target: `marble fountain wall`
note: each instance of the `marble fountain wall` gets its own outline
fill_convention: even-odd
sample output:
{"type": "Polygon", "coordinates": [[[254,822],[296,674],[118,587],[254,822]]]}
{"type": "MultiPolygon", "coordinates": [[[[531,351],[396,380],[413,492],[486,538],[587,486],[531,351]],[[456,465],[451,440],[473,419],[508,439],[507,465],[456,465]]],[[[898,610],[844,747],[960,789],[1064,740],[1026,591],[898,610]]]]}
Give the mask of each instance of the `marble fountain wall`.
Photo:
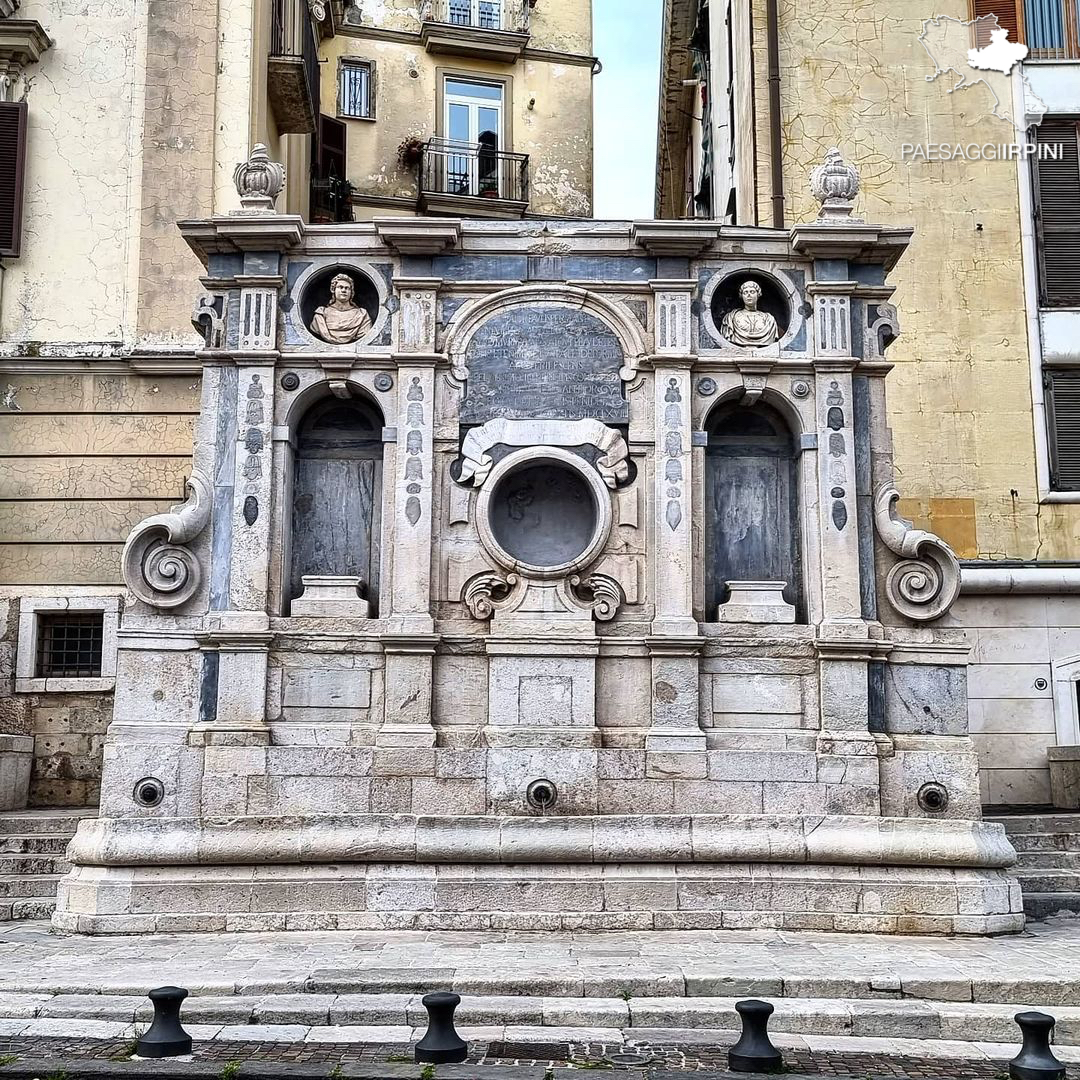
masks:
{"type": "Polygon", "coordinates": [[[124,554],[130,602],[120,627],[115,716],[105,752],[100,817],[79,826],[53,924],[84,933],[281,928],[653,929],[772,926],[890,932],[1009,932],[1024,924],[1012,850],[999,826],[981,823],[977,765],[967,731],[966,648],[959,633],[935,625],[958,592],[957,561],[943,542],[895,517],[890,437],[885,420],[886,347],[899,331],[887,276],[911,235],[906,229],[827,221],[780,231],[688,223],[382,221],[330,228],[259,212],[181,225],[208,270],[193,319],[205,337],[203,393],[188,502],[135,528],[124,554]],[[359,342],[329,345],[308,329],[337,274],[349,275],[368,324],[359,342]],[[719,329],[743,282],[756,280],[780,340],[760,347],[734,345],[719,329]]]}

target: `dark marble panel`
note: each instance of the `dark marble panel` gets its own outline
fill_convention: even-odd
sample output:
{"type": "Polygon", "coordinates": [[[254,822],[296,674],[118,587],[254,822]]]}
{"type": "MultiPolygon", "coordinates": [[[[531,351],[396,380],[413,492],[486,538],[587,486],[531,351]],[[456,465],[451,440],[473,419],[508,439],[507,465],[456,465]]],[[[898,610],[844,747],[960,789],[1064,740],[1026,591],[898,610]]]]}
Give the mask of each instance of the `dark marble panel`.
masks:
{"type": "Polygon", "coordinates": [[[478,330],[469,345],[466,360],[469,371],[467,394],[461,410],[461,423],[478,424],[500,417],[519,419],[543,418],[566,419],[595,418],[611,423],[628,423],[629,415],[619,371],[624,359],[618,338],[602,321],[585,312],[553,305],[511,309],[493,317],[478,330]]]}
{"type": "Polygon", "coordinates": [[[217,716],[217,699],[219,684],[219,664],[220,656],[217,651],[207,650],[202,653],[202,662],[199,695],[199,723],[204,724],[215,723],[217,716]]]}
{"type": "Polygon", "coordinates": [[[657,277],[657,260],[653,258],[635,258],[615,256],[581,256],[564,258],[564,268],[567,279],[576,280],[602,280],[647,282],[657,277]]]}
{"type": "Polygon", "coordinates": [[[852,355],[863,358],[864,354],[864,335],[866,312],[864,301],[858,298],[852,298],[850,305],[850,338],[852,355]]]}
{"type": "Polygon", "coordinates": [[[221,368],[216,434],[216,467],[213,489],[211,539],[211,565],[209,589],[209,608],[215,611],[227,610],[229,603],[233,518],[233,502],[235,478],[236,432],[236,405],[238,385],[238,369],[234,367],[221,368]]]}
{"type": "Polygon", "coordinates": [[[861,614],[866,619],[877,619],[877,596],[875,571],[870,432],[870,386],[868,376],[854,376],[853,381],[853,432],[855,459],[855,478],[857,521],[859,532],[859,551],[861,614]]]}
{"type": "Polygon", "coordinates": [[[690,277],[690,259],[680,257],[659,257],[657,261],[657,275],[660,279],[671,280],[678,279],[687,281],[690,277]]]}
{"type": "Polygon", "coordinates": [[[868,730],[872,733],[884,734],[886,730],[885,713],[885,671],[887,664],[883,661],[869,661],[868,666],[868,730]]]}
{"type": "Polygon", "coordinates": [[[874,285],[885,284],[885,268],[879,264],[850,264],[849,271],[851,279],[863,284],[874,285]]]}
{"type": "Polygon", "coordinates": [[[244,259],[242,253],[214,253],[210,255],[208,268],[210,276],[224,278],[232,277],[243,272],[244,259]]]}
{"type": "Polygon", "coordinates": [[[243,255],[243,273],[250,275],[277,275],[280,271],[281,255],[276,252],[245,251],[243,255]]]}
{"type": "Polygon", "coordinates": [[[563,257],[551,255],[547,256],[528,256],[528,281],[560,281],[565,280],[564,263],[563,257]]]}
{"type": "Polygon", "coordinates": [[[816,281],[843,281],[849,279],[849,265],[846,259],[817,259],[814,264],[814,275],[816,281]]]}
{"type": "Polygon", "coordinates": [[[506,280],[525,281],[528,274],[528,260],[527,256],[441,255],[432,259],[432,274],[449,281],[462,280],[506,280]]]}

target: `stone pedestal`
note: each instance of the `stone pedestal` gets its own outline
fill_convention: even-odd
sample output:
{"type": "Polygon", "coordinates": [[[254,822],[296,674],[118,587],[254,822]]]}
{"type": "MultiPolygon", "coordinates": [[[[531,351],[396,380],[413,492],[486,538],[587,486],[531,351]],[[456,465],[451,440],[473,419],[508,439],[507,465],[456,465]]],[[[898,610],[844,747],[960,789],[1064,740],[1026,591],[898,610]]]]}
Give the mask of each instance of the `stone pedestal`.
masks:
{"type": "Polygon", "coordinates": [[[361,598],[359,593],[364,582],[358,577],[312,576],[306,575],[302,578],[304,592],[291,603],[291,615],[296,617],[339,618],[368,618],[370,610],[369,602],[361,598]]]}
{"type": "Polygon", "coordinates": [[[1066,810],[1080,810],[1080,746],[1072,745],[1060,745],[1047,748],[1052,800],[1054,807],[1066,810]]]}
{"type": "Polygon", "coordinates": [[[783,593],[786,583],[773,581],[726,581],[729,592],[728,600],[719,606],[717,616],[718,622],[770,624],[790,624],[795,622],[795,608],[784,600],[783,593]]]}
{"type": "Polygon", "coordinates": [[[34,741],[32,736],[0,734],[0,811],[22,810],[27,804],[33,759],[34,741]]]}

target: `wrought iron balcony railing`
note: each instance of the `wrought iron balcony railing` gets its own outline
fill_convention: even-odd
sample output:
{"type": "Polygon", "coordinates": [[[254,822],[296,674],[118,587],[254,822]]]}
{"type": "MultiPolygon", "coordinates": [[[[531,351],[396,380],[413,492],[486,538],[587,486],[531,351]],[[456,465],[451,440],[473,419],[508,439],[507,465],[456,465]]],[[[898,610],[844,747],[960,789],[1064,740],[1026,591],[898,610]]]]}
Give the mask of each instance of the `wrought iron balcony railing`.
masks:
{"type": "Polygon", "coordinates": [[[422,21],[488,30],[520,32],[529,32],[531,6],[528,0],[424,0],[421,9],[422,21]]]}
{"type": "Polygon", "coordinates": [[[335,223],[350,222],[354,220],[352,199],[353,189],[349,181],[333,176],[327,179],[312,178],[310,186],[310,220],[314,223],[335,223]]]}
{"type": "Polygon", "coordinates": [[[488,199],[527,204],[529,199],[528,155],[495,150],[484,145],[432,138],[424,146],[420,177],[422,193],[488,199]]]}
{"type": "Polygon", "coordinates": [[[283,133],[314,133],[320,109],[318,45],[317,34],[307,0],[271,0],[271,35],[268,62],[268,92],[279,130],[283,133]]]}

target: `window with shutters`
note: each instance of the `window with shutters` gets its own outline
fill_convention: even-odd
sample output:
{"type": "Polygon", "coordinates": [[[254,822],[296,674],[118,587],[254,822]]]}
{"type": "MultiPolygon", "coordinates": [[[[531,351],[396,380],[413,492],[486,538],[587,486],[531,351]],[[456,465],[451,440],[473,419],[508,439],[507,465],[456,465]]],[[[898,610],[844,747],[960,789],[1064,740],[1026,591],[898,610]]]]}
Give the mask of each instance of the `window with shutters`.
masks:
{"type": "Polygon", "coordinates": [[[350,59],[341,59],[339,68],[338,115],[342,117],[365,119],[375,119],[375,67],[373,62],[350,59]]]}
{"type": "Polygon", "coordinates": [[[1080,369],[1049,369],[1044,373],[1050,446],[1051,486],[1056,491],[1080,491],[1080,369]]]}
{"type": "MultiPolygon", "coordinates": [[[[971,15],[973,19],[981,19],[986,16],[996,16],[999,27],[1008,30],[1008,41],[1025,42],[1022,0],[971,0],[971,15]]],[[[975,25],[975,46],[981,48],[991,44],[992,21],[987,19],[975,25]]]]}
{"type": "Polygon", "coordinates": [[[1041,305],[1047,307],[1080,306],[1080,121],[1047,116],[1032,132],[1039,151],[1033,159],[1038,252],[1039,258],[1041,305]]]}
{"type": "Polygon", "coordinates": [[[27,102],[0,102],[0,257],[17,257],[21,251],[22,229],[22,208],[26,150],[27,102]]]}

